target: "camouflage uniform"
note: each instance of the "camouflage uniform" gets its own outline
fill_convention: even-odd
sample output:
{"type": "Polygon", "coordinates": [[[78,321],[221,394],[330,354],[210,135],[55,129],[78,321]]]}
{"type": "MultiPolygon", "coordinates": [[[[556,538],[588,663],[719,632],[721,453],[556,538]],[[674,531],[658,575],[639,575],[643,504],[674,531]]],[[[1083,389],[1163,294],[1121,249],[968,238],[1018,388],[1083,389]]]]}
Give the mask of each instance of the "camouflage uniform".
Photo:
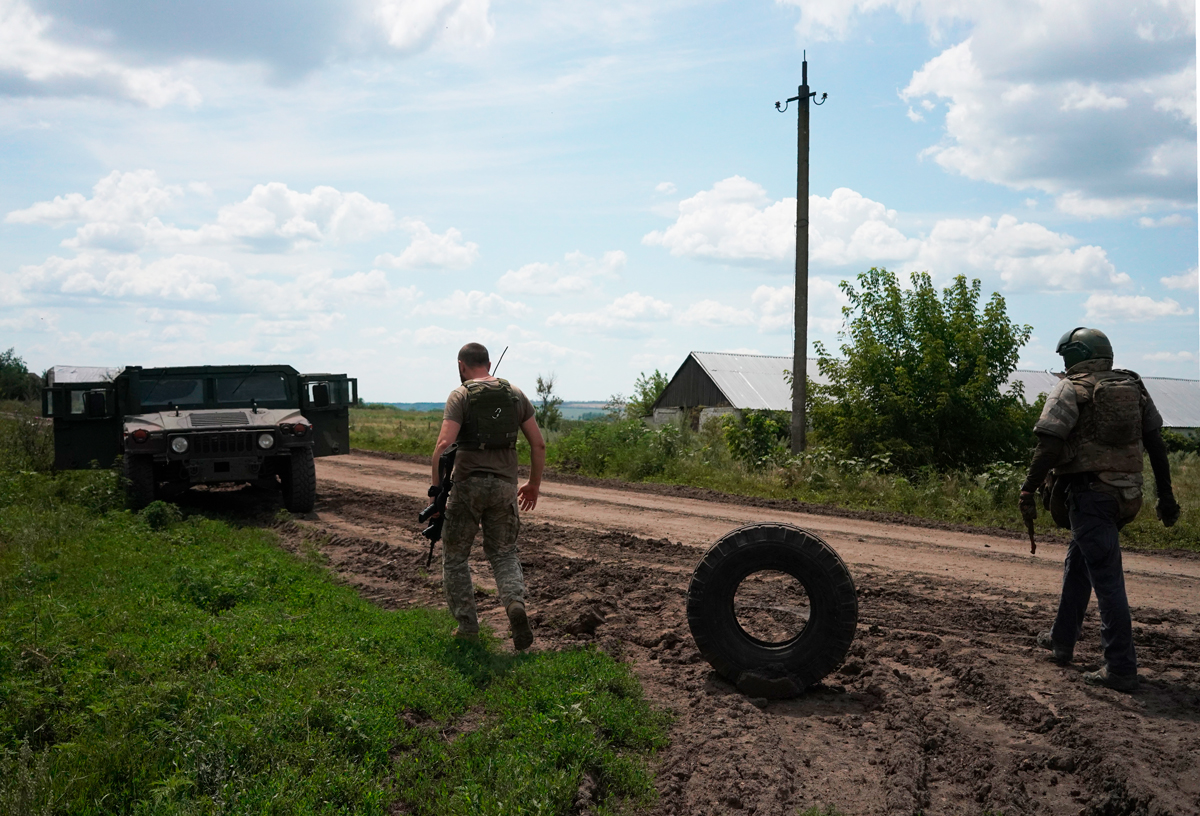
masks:
{"type": "Polygon", "coordinates": [[[468,560],[477,532],[482,524],[484,553],[490,562],[502,604],[507,609],[511,603],[525,600],[525,587],[516,543],[520,526],[515,483],[491,476],[476,476],[456,483],[449,497],[443,531],[443,579],[449,610],[458,622],[460,634],[473,634],[479,631],[472,578],[468,560]]]}

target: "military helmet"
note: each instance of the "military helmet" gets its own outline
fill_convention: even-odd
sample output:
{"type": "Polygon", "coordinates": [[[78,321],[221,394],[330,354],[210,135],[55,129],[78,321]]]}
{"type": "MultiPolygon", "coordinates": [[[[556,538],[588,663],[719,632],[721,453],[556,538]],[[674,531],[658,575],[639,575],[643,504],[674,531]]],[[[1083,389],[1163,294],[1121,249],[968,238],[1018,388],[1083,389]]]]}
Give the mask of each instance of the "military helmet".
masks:
{"type": "Polygon", "coordinates": [[[1100,358],[1113,359],[1113,352],[1111,343],[1105,334],[1099,330],[1085,327],[1077,327],[1064,334],[1059,341],[1055,352],[1063,356],[1065,366],[1069,369],[1080,362],[1091,359],[1100,358]]]}

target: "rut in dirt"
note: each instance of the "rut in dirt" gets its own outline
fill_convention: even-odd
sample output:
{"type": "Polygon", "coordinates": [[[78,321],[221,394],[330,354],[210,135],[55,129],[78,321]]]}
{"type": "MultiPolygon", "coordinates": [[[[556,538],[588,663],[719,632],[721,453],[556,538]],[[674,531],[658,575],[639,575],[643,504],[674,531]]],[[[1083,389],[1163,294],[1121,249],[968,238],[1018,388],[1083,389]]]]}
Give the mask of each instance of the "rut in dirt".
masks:
{"type": "MultiPolygon", "coordinates": [[[[557,649],[592,643],[632,666],[653,705],[675,713],[670,746],[658,756],[656,814],[793,814],[811,806],[834,805],[846,814],[1200,814],[1200,643],[1196,614],[1155,608],[1135,598],[1135,637],[1145,680],[1141,692],[1131,696],[1083,685],[1079,673],[1098,664],[1098,618],[1092,612],[1073,667],[1061,668],[1044,661],[1032,638],[1053,616],[1057,587],[1042,593],[997,593],[995,586],[877,568],[853,567],[860,603],[858,636],[842,668],[798,699],[770,702],[745,698],[713,672],[696,651],[685,620],[686,584],[703,551],[663,539],[524,523],[520,540],[536,648],[557,649]]],[[[330,566],[371,600],[390,608],[443,605],[439,575],[424,571],[425,547],[415,517],[422,504],[406,497],[323,485],[314,519],[282,525],[281,534],[294,545],[306,540],[330,556],[330,566]]],[[[485,560],[472,559],[482,623],[506,632],[485,560]]]]}

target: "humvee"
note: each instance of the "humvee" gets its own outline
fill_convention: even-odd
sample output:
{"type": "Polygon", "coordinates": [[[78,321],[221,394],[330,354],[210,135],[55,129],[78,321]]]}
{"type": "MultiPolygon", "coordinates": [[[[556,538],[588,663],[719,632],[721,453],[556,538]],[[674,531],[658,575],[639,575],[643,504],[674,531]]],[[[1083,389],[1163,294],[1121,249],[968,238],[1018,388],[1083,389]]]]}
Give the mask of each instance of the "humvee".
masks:
{"type": "Polygon", "coordinates": [[[357,380],[342,374],[301,374],[289,365],[150,367],[131,366],[121,370],[54,368],[43,392],[43,416],[53,419],[56,470],[110,466],[122,456],[129,505],[137,510],[159,497],[169,498],[196,484],[247,482],[281,488],[286,509],[295,513],[312,511],[316,487],[314,457],[349,453],[349,407],[357,402],[357,380]]]}

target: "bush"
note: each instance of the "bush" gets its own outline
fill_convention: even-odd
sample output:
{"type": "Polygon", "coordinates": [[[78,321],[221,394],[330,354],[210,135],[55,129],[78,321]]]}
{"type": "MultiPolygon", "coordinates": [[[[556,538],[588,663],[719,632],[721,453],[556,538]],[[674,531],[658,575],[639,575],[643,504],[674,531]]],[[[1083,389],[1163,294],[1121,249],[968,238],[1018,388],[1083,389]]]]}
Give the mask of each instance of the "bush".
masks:
{"type": "Polygon", "coordinates": [[[23,359],[16,354],[14,348],[10,348],[0,354],[0,399],[7,400],[27,400],[36,399],[39,395],[41,384],[41,378],[37,375],[29,372],[23,359]]]}
{"type": "Polygon", "coordinates": [[[995,293],[981,312],[978,308],[981,284],[959,275],[939,296],[928,273],[913,273],[911,290],[903,290],[894,274],[879,267],[858,275],[858,287],[845,280],[840,286],[851,302],[843,311],[846,327],[840,334],[842,359],[835,358],[818,342],[819,368],[831,383],[813,388],[810,412],[814,442],[845,450],[850,456],[865,459],[876,454],[890,454],[892,466],[907,474],[927,466],[945,472],[963,469],[976,472],[995,461],[1024,461],[1033,447],[1032,427],[1042,404],[1026,405],[1019,385],[1007,393],[1001,390],[1016,365],[1020,347],[1028,340],[1032,328],[1009,322],[1003,297],[995,293]]]}
{"type": "Polygon", "coordinates": [[[790,442],[790,417],[787,413],[765,410],[747,410],[739,416],[732,414],[721,417],[721,425],[731,457],[753,469],[760,469],[773,460],[777,460],[787,455],[790,442]]]}
{"type": "Polygon", "coordinates": [[[539,427],[546,430],[557,430],[562,420],[560,405],[564,401],[553,393],[555,382],[555,376],[552,372],[545,380],[539,375],[536,380],[536,389],[539,401],[535,408],[535,418],[539,427]]]}
{"type": "Polygon", "coordinates": [[[1200,454],[1200,436],[1196,436],[1188,435],[1168,430],[1162,430],[1162,437],[1168,452],[1178,452],[1200,454]]]}

